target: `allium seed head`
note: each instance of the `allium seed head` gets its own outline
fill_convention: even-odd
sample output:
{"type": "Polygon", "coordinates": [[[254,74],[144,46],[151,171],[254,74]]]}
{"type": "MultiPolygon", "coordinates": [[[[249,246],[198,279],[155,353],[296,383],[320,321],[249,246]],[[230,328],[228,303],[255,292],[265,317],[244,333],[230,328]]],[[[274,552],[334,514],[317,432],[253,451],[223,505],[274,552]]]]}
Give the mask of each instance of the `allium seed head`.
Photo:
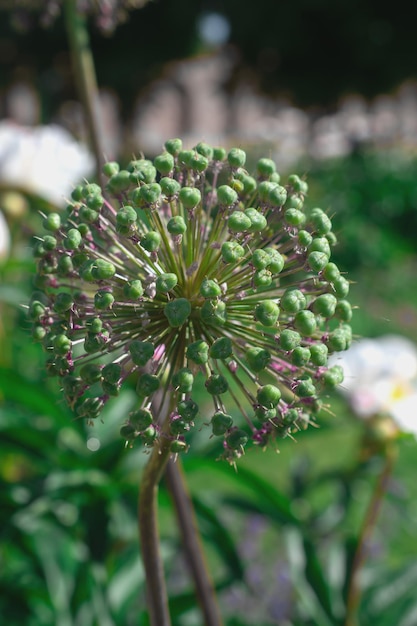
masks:
{"type": "Polygon", "coordinates": [[[210,423],[209,436],[223,438],[223,456],[233,463],[250,441],[261,446],[307,426],[320,409],[319,395],[343,380],[339,367],[327,368],[328,353],[348,349],[353,338],[349,324],[353,310],[346,299],[350,284],[330,258],[333,242],[330,219],[320,208],[306,209],[307,183],[295,174],[280,182],[273,160],[260,159],[253,178],[244,168],[246,156],[242,149],[222,150],[200,142],[194,150],[183,150],[181,140],[169,140],[154,162],[144,159],[132,161],[124,171],[114,162],[103,166],[109,181],[105,190],[92,183],[75,188],[66,216],[50,215],[42,220],[46,233],[36,244],[35,255],[38,261],[37,291],[30,302],[29,316],[34,326],[32,336],[46,348],[48,373],[60,377],[65,397],[77,415],[94,421],[109,398],[118,394],[124,383],[135,384],[139,404],[121,427],[121,434],[131,446],[136,439],[151,447],[162,437],[170,439],[173,454],[188,449],[192,427],[210,423]],[[205,394],[213,409],[201,415],[197,400],[205,394]],[[166,398],[172,398],[168,416],[159,417],[166,398]]]}

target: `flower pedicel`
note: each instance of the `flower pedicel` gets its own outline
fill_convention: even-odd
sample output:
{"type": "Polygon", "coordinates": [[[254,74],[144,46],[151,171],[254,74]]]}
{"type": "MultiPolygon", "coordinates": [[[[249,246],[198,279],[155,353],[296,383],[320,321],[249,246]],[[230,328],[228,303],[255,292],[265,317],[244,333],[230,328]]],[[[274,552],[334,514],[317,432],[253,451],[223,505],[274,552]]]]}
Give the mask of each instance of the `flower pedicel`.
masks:
{"type": "Polygon", "coordinates": [[[139,439],[146,446],[156,445],[161,437],[168,438],[173,454],[187,449],[191,429],[210,422],[210,434],[223,439],[224,457],[233,463],[249,441],[265,447],[268,441],[306,427],[321,407],[320,395],[326,387],[342,383],[343,374],[340,366],[327,367],[328,354],[348,348],[351,342],[349,283],[329,257],[335,241],[330,218],[320,208],[304,209],[307,182],[292,174],[283,184],[272,159],[259,159],[254,177],[245,168],[246,153],[237,147],[229,152],[200,143],[192,150],[184,150],[179,139],[166,141],[164,152],[153,160],[137,159],[121,170],[116,162],[103,166],[108,180],[104,193],[96,183],[75,187],[64,218],[55,213],[44,216],[45,235],[36,242],[35,254],[39,261],[36,288],[29,307],[34,336],[46,349],[48,373],[60,377],[65,397],[78,417],[95,420],[108,399],[118,394],[125,380],[135,381],[139,404],[121,427],[121,434],[129,443],[139,439]],[[200,413],[196,398],[211,398],[212,411],[200,413]],[[167,417],[160,409],[168,398],[171,409],[167,417]]]}

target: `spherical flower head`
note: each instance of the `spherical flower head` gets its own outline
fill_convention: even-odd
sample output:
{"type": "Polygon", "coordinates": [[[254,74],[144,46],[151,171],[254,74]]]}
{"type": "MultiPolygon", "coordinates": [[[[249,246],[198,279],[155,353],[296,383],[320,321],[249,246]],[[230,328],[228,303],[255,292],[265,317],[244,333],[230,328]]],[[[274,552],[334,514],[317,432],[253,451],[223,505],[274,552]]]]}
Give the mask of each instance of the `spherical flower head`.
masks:
{"type": "Polygon", "coordinates": [[[109,398],[117,395],[124,384],[135,385],[139,404],[120,429],[129,446],[138,440],[148,447],[157,444],[161,437],[168,439],[175,454],[189,447],[193,428],[209,424],[207,436],[221,439],[224,457],[233,464],[250,442],[261,446],[305,428],[323,406],[319,397],[344,380],[340,366],[327,367],[328,354],[351,346],[349,283],[329,257],[334,240],[329,217],[320,208],[305,209],[307,183],[295,174],[282,182],[271,159],[261,159],[253,176],[244,167],[247,155],[240,149],[225,150],[199,144],[192,150],[183,150],[181,140],[170,140],[153,162],[144,158],[133,161],[124,170],[114,163],[103,166],[108,180],[106,190],[91,182],[75,188],[65,216],[49,215],[44,219],[45,234],[36,242],[35,255],[38,260],[37,288],[29,307],[34,337],[45,346],[48,373],[60,377],[65,396],[77,415],[94,421],[109,398]],[[160,409],[170,402],[168,416],[160,409]],[[199,402],[212,408],[199,411],[199,402]],[[296,206],[297,215],[287,210],[296,206]]]}

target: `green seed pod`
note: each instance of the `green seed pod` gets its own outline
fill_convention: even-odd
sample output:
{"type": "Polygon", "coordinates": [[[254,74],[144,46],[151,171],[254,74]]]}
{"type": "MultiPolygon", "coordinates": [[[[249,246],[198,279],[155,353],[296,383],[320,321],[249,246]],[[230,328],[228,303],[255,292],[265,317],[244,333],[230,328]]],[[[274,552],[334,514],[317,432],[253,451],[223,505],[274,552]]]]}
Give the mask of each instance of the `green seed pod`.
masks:
{"type": "Polygon", "coordinates": [[[136,228],[137,216],[136,210],[131,206],[127,205],[120,208],[116,216],[116,229],[118,233],[124,235],[128,235],[134,232],[136,228]]]}
{"type": "Polygon", "coordinates": [[[204,156],[198,153],[194,152],[193,156],[191,159],[190,163],[191,169],[200,174],[207,170],[209,163],[208,159],[204,156]]]}
{"type": "Polygon", "coordinates": [[[328,357],[328,350],[327,346],[323,343],[315,343],[310,346],[311,360],[312,363],[317,366],[322,366],[326,365],[328,357]]]}
{"type": "Polygon", "coordinates": [[[67,236],[64,242],[64,245],[67,250],[76,250],[80,245],[82,241],[82,236],[78,229],[72,228],[67,231],[67,236]]]}
{"type": "Polygon", "coordinates": [[[278,184],[271,182],[266,195],[266,198],[262,198],[274,207],[281,207],[286,203],[287,199],[287,190],[282,186],[278,184]]]}
{"type": "Polygon", "coordinates": [[[100,413],[104,403],[100,398],[96,397],[91,397],[87,398],[81,399],[75,404],[75,412],[78,417],[83,417],[89,419],[96,419],[100,413]]]}
{"type": "Polygon", "coordinates": [[[300,193],[306,194],[308,190],[308,186],[306,182],[301,179],[298,175],[294,174],[288,176],[288,183],[292,188],[295,192],[300,193]]]}
{"type": "Polygon", "coordinates": [[[178,418],[176,419],[171,420],[170,425],[170,433],[174,436],[179,436],[184,434],[189,431],[190,427],[189,423],[182,419],[178,418]]]}
{"type": "Polygon", "coordinates": [[[325,235],[332,230],[332,224],[330,219],[323,210],[318,208],[314,208],[310,214],[310,221],[313,227],[315,232],[316,232],[320,235],[325,235]]]}
{"type": "Polygon", "coordinates": [[[118,383],[122,375],[122,369],[120,365],[115,363],[110,363],[105,365],[102,372],[103,379],[109,383],[114,383],[112,384],[118,383]]]}
{"type": "Polygon", "coordinates": [[[193,209],[200,203],[201,199],[201,193],[198,189],[190,187],[183,187],[179,193],[179,201],[183,204],[184,208],[189,210],[193,209]]]}
{"type": "Polygon", "coordinates": [[[164,145],[167,152],[176,157],[182,149],[182,140],[178,138],[174,138],[174,139],[167,140],[164,145]]]}
{"type": "Polygon", "coordinates": [[[257,187],[257,182],[254,177],[249,176],[245,171],[240,170],[235,173],[235,177],[243,184],[243,192],[240,192],[247,196],[252,195],[256,191],[257,187]]]}
{"type": "Polygon", "coordinates": [[[71,350],[72,342],[67,336],[63,334],[59,334],[54,338],[53,343],[54,350],[55,354],[59,355],[64,356],[71,350]]]}
{"type": "Polygon", "coordinates": [[[84,349],[86,353],[91,354],[98,351],[102,350],[105,346],[108,341],[109,337],[109,333],[106,331],[101,332],[103,333],[97,334],[92,333],[88,333],[84,341],[84,349]]]}
{"type": "Polygon", "coordinates": [[[188,169],[192,169],[192,167],[191,163],[195,153],[194,152],[193,150],[181,150],[178,155],[178,161],[181,167],[188,169]]]}
{"type": "Polygon", "coordinates": [[[213,158],[213,152],[214,152],[212,147],[206,143],[202,142],[199,142],[195,147],[196,152],[210,160],[213,158]]]}
{"type": "Polygon", "coordinates": [[[306,222],[306,218],[303,212],[296,208],[289,208],[285,210],[284,216],[285,220],[288,225],[294,228],[302,228],[306,222]]]}
{"type": "Polygon", "coordinates": [[[243,211],[237,210],[232,212],[228,219],[228,227],[231,232],[235,233],[239,233],[247,231],[251,228],[251,220],[243,211]]]}
{"type": "Polygon", "coordinates": [[[178,278],[176,274],[172,273],[164,273],[156,278],[156,289],[158,293],[163,293],[165,294],[172,290],[178,283],[178,278]]]}
{"type": "Polygon", "coordinates": [[[209,353],[210,357],[214,359],[218,359],[223,360],[231,356],[232,354],[232,341],[227,337],[220,337],[214,341],[210,348],[209,353]]]}
{"type": "Polygon", "coordinates": [[[59,214],[57,213],[51,213],[45,217],[43,221],[43,227],[48,231],[55,232],[59,230],[61,226],[61,218],[59,214]]]}
{"type": "Polygon", "coordinates": [[[32,336],[35,341],[40,341],[44,340],[47,334],[47,333],[46,329],[42,326],[38,325],[35,325],[32,329],[32,336]]]}
{"type": "Polygon", "coordinates": [[[244,186],[242,181],[236,178],[235,178],[229,181],[229,183],[230,187],[239,195],[241,195],[244,191],[244,186]]]}
{"type": "Polygon", "coordinates": [[[256,166],[257,174],[261,177],[268,178],[276,172],[276,166],[274,161],[268,158],[262,158],[258,160],[256,166]]]}
{"type": "Polygon", "coordinates": [[[119,172],[120,168],[119,164],[116,162],[108,162],[103,165],[102,170],[105,176],[110,178],[111,176],[115,175],[119,172]]]}
{"type": "Polygon", "coordinates": [[[124,424],[120,429],[120,436],[127,441],[132,441],[137,438],[138,434],[132,424],[124,424]]]}
{"type": "Polygon", "coordinates": [[[72,307],[74,303],[72,295],[68,293],[64,292],[59,292],[56,297],[54,304],[54,310],[59,313],[63,313],[69,311],[72,307]]]}
{"type": "Polygon", "coordinates": [[[101,382],[101,386],[104,394],[107,396],[115,397],[119,395],[121,387],[121,383],[114,383],[103,379],[101,382]]]}
{"type": "Polygon", "coordinates": [[[58,260],[58,274],[61,276],[67,276],[73,272],[74,270],[73,262],[71,256],[64,254],[58,260]]]}
{"type": "Polygon", "coordinates": [[[64,392],[67,396],[72,397],[78,395],[83,386],[83,383],[80,377],[77,377],[71,374],[67,374],[69,375],[64,376],[62,380],[62,384],[64,392]]]}
{"type": "Polygon", "coordinates": [[[141,408],[135,411],[134,411],[129,414],[129,423],[134,427],[136,431],[143,431],[147,429],[153,422],[153,417],[150,411],[146,409],[141,408]]]}
{"type": "Polygon", "coordinates": [[[247,208],[244,213],[251,221],[251,226],[248,231],[252,233],[256,232],[260,232],[265,229],[267,225],[267,221],[264,215],[254,208],[247,208]]]}
{"type": "Polygon", "coordinates": [[[81,266],[79,269],[79,274],[83,281],[89,282],[93,282],[95,281],[95,277],[93,275],[93,269],[95,266],[95,260],[93,259],[87,259],[81,266]]]}
{"type": "Polygon", "coordinates": [[[227,381],[223,375],[212,373],[205,382],[205,386],[208,392],[212,395],[219,395],[223,394],[227,392],[229,387],[227,381]]]}
{"type": "Polygon", "coordinates": [[[222,258],[225,263],[231,263],[239,261],[245,254],[245,250],[239,243],[231,241],[227,241],[222,244],[221,250],[222,258]]]}
{"type": "Polygon", "coordinates": [[[296,390],[297,395],[301,398],[311,397],[316,395],[317,391],[311,378],[309,377],[304,377],[298,381],[297,385],[296,390]]]}
{"type": "Polygon", "coordinates": [[[298,410],[294,408],[292,409],[288,409],[282,416],[282,422],[284,426],[290,426],[295,423],[297,419],[298,419],[300,414],[298,410]]]}
{"type": "Polygon", "coordinates": [[[129,351],[132,358],[133,363],[141,367],[145,366],[148,361],[153,357],[154,353],[154,347],[152,343],[147,341],[133,340],[129,346],[129,351]]]}
{"type": "Polygon", "coordinates": [[[336,365],[329,368],[321,375],[321,379],[326,386],[333,387],[340,385],[344,379],[344,374],[343,369],[340,365],[336,365]]]}
{"type": "Polygon", "coordinates": [[[281,348],[286,351],[291,351],[301,344],[301,337],[299,333],[293,330],[289,329],[284,329],[280,334],[279,340],[281,348]]]}
{"type": "Polygon", "coordinates": [[[340,278],[340,271],[336,264],[332,262],[330,262],[324,267],[323,272],[323,278],[329,282],[333,282],[340,278]]]}
{"type": "Polygon", "coordinates": [[[153,425],[150,425],[148,428],[143,431],[140,435],[142,442],[145,446],[153,446],[155,442],[159,435],[157,428],[153,425]]]}
{"type": "Polygon", "coordinates": [[[213,436],[223,436],[233,425],[233,420],[231,416],[220,411],[217,411],[213,416],[211,420],[212,432],[213,436]]]}
{"type": "Polygon", "coordinates": [[[86,196],[85,201],[88,208],[89,209],[96,214],[97,217],[93,220],[90,220],[93,222],[98,217],[98,213],[102,207],[104,202],[104,199],[100,191],[99,193],[91,193],[86,196]]]}
{"type": "Polygon", "coordinates": [[[177,439],[170,442],[170,451],[174,454],[178,454],[187,451],[188,447],[187,443],[181,439],[177,439]]]}
{"type": "Polygon", "coordinates": [[[340,276],[334,280],[332,284],[332,285],[334,292],[338,298],[343,298],[347,297],[348,294],[350,289],[350,284],[348,280],[344,277],[340,276]]]}
{"type": "Polygon", "coordinates": [[[110,177],[107,183],[107,190],[112,194],[117,195],[129,189],[132,182],[130,176],[130,172],[126,170],[121,170],[110,177]]]}
{"type": "Polygon", "coordinates": [[[260,405],[267,408],[272,408],[277,406],[281,397],[281,392],[278,387],[271,384],[268,384],[261,387],[257,390],[257,400],[260,405]]]}
{"type": "Polygon", "coordinates": [[[94,305],[97,310],[104,310],[111,309],[113,305],[114,301],[114,296],[109,291],[103,290],[99,290],[94,297],[94,305]]]}
{"type": "Polygon", "coordinates": [[[43,247],[45,251],[52,251],[56,249],[57,245],[57,238],[51,235],[45,235],[43,239],[43,247]]]}
{"type": "Polygon", "coordinates": [[[77,185],[73,190],[71,194],[71,198],[76,202],[78,202],[82,200],[84,195],[84,186],[82,185],[77,185]]]}
{"type": "Polygon", "coordinates": [[[311,240],[309,247],[309,251],[312,252],[316,251],[324,253],[327,257],[331,257],[331,250],[329,242],[326,237],[317,237],[311,240]]]}
{"type": "Polygon", "coordinates": [[[303,198],[297,195],[288,195],[285,203],[285,207],[288,211],[288,209],[295,209],[301,211],[302,208],[304,203],[303,198]]]}
{"type": "Polygon", "coordinates": [[[86,320],[85,325],[87,331],[93,334],[97,334],[101,332],[103,328],[103,323],[100,317],[94,317],[86,320]]]}
{"type": "Polygon", "coordinates": [[[183,367],[177,372],[173,375],[172,380],[172,385],[178,392],[183,393],[191,393],[193,385],[194,380],[194,376],[189,368],[183,367]]]}
{"type": "Polygon", "coordinates": [[[163,176],[167,175],[173,171],[175,164],[174,157],[168,152],[160,155],[156,156],[154,160],[154,164],[159,173],[163,176]]]}
{"type": "Polygon", "coordinates": [[[220,147],[216,147],[214,148],[213,149],[213,160],[219,162],[223,162],[226,158],[226,151],[224,148],[220,147]]]}
{"type": "Polygon", "coordinates": [[[167,225],[167,229],[170,234],[175,236],[182,235],[186,232],[187,226],[182,216],[177,215],[169,219],[167,225]]]}
{"type": "Polygon", "coordinates": [[[148,207],[158,205],[162,191],[161,186],[157,183],[151,183],[149,184],[145,184],[140,187],[140,194],[139,194],[142,206],[148,207]]]}
{"type": "Polygon", "coordinates": [[[181,327],[190,315],[191,313],[191,303],[185,298],[177,298],[165,304],[164,310],[164,314],[167,318],[170,326],[176,328],[181,327]]]}
{"type": "Polygon", "coordinates": [[[201,320],[205,323],[216,325],[220,324],[223,325],[226,321],[227,318],[226,305],[223,301],[206,300],[206,301],[201,308],[200,312],[201,320]]]}
{"type": "Polygon", "coordinates": [[[278,320],[280,311],[278,305],[274,301],[270,300],[265,300],[265,301],[258,303],[255,308],[255,319],[259,322],[264,326],[269,327],[275,326],[278,320]]]}
{"type": "Polygon", "coordinates": [[[202,340],[198,340],[188,345],[186,352],[187,358],[195,363],[199,365],[205,364],[208,360],[209,348],[208,344],[202,340]]]}
{"type": "Polygon", "coordinates": [[[220,185],[217,190],[217,198],[220,205],[229,207],[234,205],[238,200],[238,195],[235,190],[228,185],[220,185]]]}
{"type": "Polygon", "coordinates": [[[160,184],[162,192],[167,198],[172,198],[178,194],[182,186],[174,179],[165,177],[160,179],[160,184]]]}
{"type": "Polygon", "coordinates": [[[156,231],[149,231],[143,235],[140,240],[140,246],[144,249],[149,252],[156,252],[159,248],[161,244],[161,235],[156,231]]]}
{"type": "Polygon", "coordinates": [[[266,268],[270,265],[271,261],[271,257],[267,250],[263,249],[255,249],[252,255],[251,262],[253,266],[256,270],[261,270],[266,268]]]}
{"type": "Polygon", "coordinates": [[[270,255],[270,260],[268,266],[269,270],[274,274],[280,273],[284,268],[285,264],[285,260],[283,256],[276,250],[272,248],[265,248],[265,251],[270,255]]]}
{"type": "Polygon", "coordinates": [[[106,280],[112,278],[116,272],[116,268],[114,264],[110,262],[100,258],[95,260],[94,264],[91,269],[91,274],[95,280],[106,280]]]}
{"type": "Polygon", "coordinates": [[[249,366],[252,371],[257,373],[261,371],[267,367],[271,360],[271,354],[266,350],[260,347],[251,347],[246,351],[245,358],[249,366]]]}
{"type": "Polygon", "coordinates": [[[295,314],[294,323],[296,330],[300,332],[304,336],[312,337],[317,328],[317,322],[314,313],[311,311],[306,310],[302,310],[295,314]]]}
{"type": "Polygon", "coordinates": [[[297,236],[300,246],[307,248],[312,244],[313,238],[311,234],[308,231],[304,230],[300,230],[297,235],[297,236]]]}
{"type": "Polygon", "coordinates": [[[253,278],[253,285],[255,289],[266,288],[272,284],[272,275],[270,271],[266,269],[258,271],[254,273],[253,278]]]}
{"type": "Polygon", "coordinates": [[[289,288],[284,293],[281,299],[280,304],[281,308],[285,311],[290,314],[295,314],[305,308],[307,303],[306,298],[303,292],[299,289],[289,288]]]}
{"type": "Polygon", "coordinates": [[[93,363],[89,363],[81,367],[80,372],[80,377],[86,384],[91,385],[95,383],[100,381],[102,376],[101,372],[102,370],[102,366],[93,363]]]}
{"type": "Polygon", "coordinates": [[[137,382],[136,391],[139,397],[146,397],[152,395],[159,387],[160,382],[157,376],[147,373],[143,373],[139,378],[137,382]]]}
{"type": "Polygon", "coordinates": [[[256,406],[254,410],[256,419],[260,421],[262,423],[272,420],[276,417],[277,413],[277,411],[276,407],[268,408],[259,405],[257,406],[256,406]]]}
{"type": "Polygon", "coordinates": [[[313,251],[308,255],[307,260],[308,264],[312,271],[316,272],[320,272],[325,269],[329,262],[329,257],[325,253],[317,251],[313,251]]]}
{"type": "Polygon", "coordinates": [[[349,302],[345,300],[341,300],[337,303],[335,312],[337,318],[344,322],[350,322],[352,318],[352,308],[349,302]]]}
{"type": "Polygon", "coordinates": [[[202,283],[200,287],[200,293],[204,298],[211,299],[219,297],[221,294],[221,289],[217,281],[211,279],[205,278],[202,283]]]}
{"type": "Polygon", "coordinates": [[[186,399],[188,400],[183,400],[178,403],[177,409],[178,413],[184,420],[188,422],[192,422],[197,416],[199,410],[199,406],[191,399],[186,399]]]}
{"type": "Polygon", "coordinates": [[[227,156],[227,161],[228,159],[229,165],[233,168],[240,168],[244,166],[246,161],[246,153],[242,150],[238,148],[232,148],[229,152],[227,156]]]}
{"type": "Polygon", "coordinates": [[[128,282],[123,288],[123,295],[127,300],[136,301],[142,298],[144,292],[142,284],[140,280],[136,279],[128,282]]]}
{"type": "Polygon", "coordinates": [[[291,363],[298,367],[304,367],[309,362],[311,355],[309,348],[300,346],[297,346],[293,351],[291,355],[291,363]]]}
{"type": "Polygon", "coordinates": [[[257,189],[259,200],[264,203],[272,203],[270,199],[270,195],[272,191],[278,187],[277,183],[275,183],[268,181],[263,181],[258,184],[257,189]]]}
{"type": "Polygon", "coordinates": [[[243,449],[247,443],[249,439],[248,435],[243,430],[239,429],[234,429],[226,436],[225,440],[227,445],[230,449],[235,450],[243,449]]]}
{"type": "Polygon", "coordinates": [[[344,327],[340,327],[331,332],[328,337],[327,341],[327,345],[330,352],[338,352],[346,350],[350,344],[350,338],[344,327]]]}
{"type": "Polygon", "coordinates": [[[313,309],[314,313],[323,317],[327,319],[331,318],[335,313],[337,302],[337,298],[333,295],[328,293],[326,294],[322,294],[315,299],[313,303],[313,309]]]}

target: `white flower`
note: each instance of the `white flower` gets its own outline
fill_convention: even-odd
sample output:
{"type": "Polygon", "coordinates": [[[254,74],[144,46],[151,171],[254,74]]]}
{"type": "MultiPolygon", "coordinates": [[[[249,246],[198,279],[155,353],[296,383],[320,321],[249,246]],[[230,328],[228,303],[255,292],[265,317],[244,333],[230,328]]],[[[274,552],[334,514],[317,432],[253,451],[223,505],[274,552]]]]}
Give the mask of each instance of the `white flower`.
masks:
{"type": "Polygon", "coordinates": [[[417,435],[417,348],[414,343],[403,337],[395,335],[389,335],[374,339],[366,339],[360,340],[344,353],[333,355],[332,360],[334,364],[342,365],[345,375],[344,382],[340,389],[346,396],[354,411],[358,416],[366,418],[378,414],[389,414],[395,421],[400,430],[417,435]]]}
{"type": "Polygon", "coordinates": [[[10,235],[7,223],[0,209],[0,260],[7,257],[10,249],[10,235]]]}
{"type": "Polygon", "coordinates": [[[0,183],[36,194],[57,206],[63,205],[66,197],[69,197],[74,186],[82,179],[92,174],[94,165],[94,161],[86,147],[76,142],[70,134],[63,128],[57,125],[30,127],[19,126],[8,120],[3,120],[0,124],[0,183]]]}

